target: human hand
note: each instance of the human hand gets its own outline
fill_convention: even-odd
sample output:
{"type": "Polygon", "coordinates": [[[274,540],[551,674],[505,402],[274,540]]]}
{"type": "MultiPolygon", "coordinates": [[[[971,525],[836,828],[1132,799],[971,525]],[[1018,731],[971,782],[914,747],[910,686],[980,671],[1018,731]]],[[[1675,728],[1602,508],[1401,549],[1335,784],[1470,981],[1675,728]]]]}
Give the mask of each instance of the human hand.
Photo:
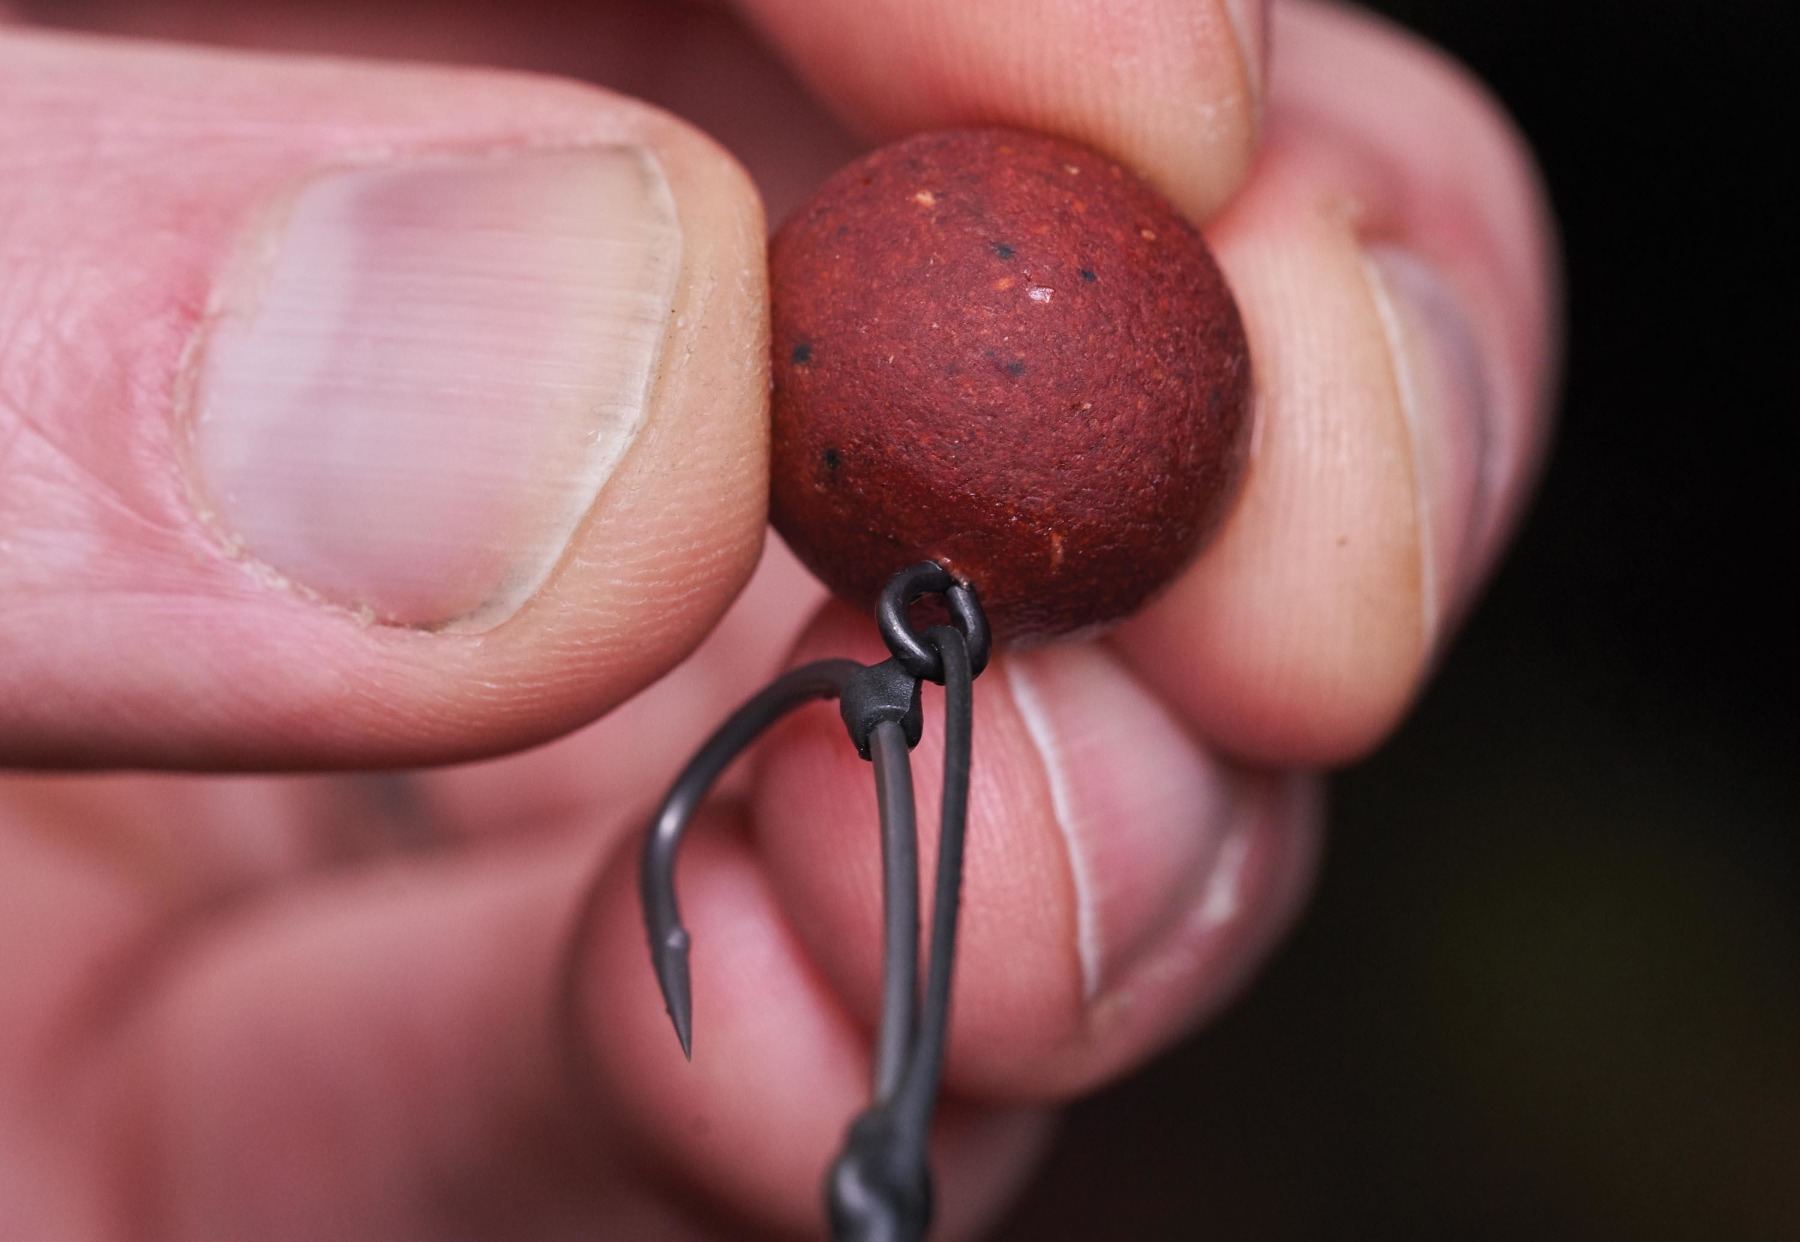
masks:
{"type": "MultiPolygon", "coordinates": [[[[14,775],[0,793],[0,1236],[28,1238],[736,1237],[816,1231],[822,1175],[864,1097],[879,981],[878,862],[868,775],[827,708],[782,730],[695,835],[681,877],[694,937],[695,1062],[681,1060],[646,960],[631,873],[640,820],[699,736],[776,667],[817,654],[875,655],[868,622],[830,603],[778,549],[732,605],[761,548],[765,481],[762,226],[755,191],[696,130],[614,94],[503,73],[334,63],[0,31],[0,762],[27,768],[343,771],[333,776],[14,775]],[[558,1010],[578,902],[598,866],[606,892],[575,985],[593,1094],[574,1089],[558,1010]],[[568,734],[520,755],[404,776],[372,770],[495,756],[568,734]]],[[[825,107],[869,137],[979,120],[1082,138],[1138,168],[1206,229],[1243,310],[1257,374],[1259,434],[1248,484],[1220,541],[1161,601],[1104,641],[1001,658],[982,681],[958,996],[935,1164],[945,1238],[992,1221],[1041,1149],[1054,1104],[1136,1065],[1224,1004],[1296,913],[1318,851],[1315,769],[1365,752],[1403,713],[1514,520],[1542,446],[1554,317],[1545,215],[1520,148],[1479,92],[1425,48],[1363,17],[1278,4],[1268,41],[1258,5],[1141,0],[1108,6],[744,0],[745,15],[823,101],[803,99],[727,21],[648,5],[588,14],[541,6],[366,12],[359,7],[59,4],[48,15],[120,30],[538,65],[653,96],[733,142],[781,207],[851,152],[825,107]]],[[[918,756],[921,804],[934,805],[937,740],[918,756]]]]}

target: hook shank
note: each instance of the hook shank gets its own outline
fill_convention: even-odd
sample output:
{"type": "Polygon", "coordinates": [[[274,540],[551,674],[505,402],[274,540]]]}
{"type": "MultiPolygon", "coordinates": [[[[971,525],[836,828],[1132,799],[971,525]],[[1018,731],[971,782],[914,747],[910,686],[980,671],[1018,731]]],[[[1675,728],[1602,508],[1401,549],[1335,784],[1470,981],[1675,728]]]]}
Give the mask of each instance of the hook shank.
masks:
{"type": "Polygon", "coordinates": [[[886,1103],[900,1087],[913,1049],[914,1018],[917,1001],[920,916],[916,818],[909,750],[901,723],[886,721],[876,725],[870,736],[881,828],[883,873],[884,947],[883,998],[874,1072],[874,1100],[886,1103]]]}
{"type": "MultiPolygon", "coordinates": [[[[924,636],[939,656],[945,687],[945,750],[943,794],[928,971],[924,998],[898,1087],[890,1093],[878,1090],[874,1103],[854,1123],[827,1181],[827,1203],[836,1242],[917,1242],[925,1236],[932,1214],[932,1185],[925,1155],[947,1035],[957,926],[959,916],[972,749],[972,669],[968,644],[959,630],[934,626],[924,636]]],[[[892,999],[894,958],[890,944],[887,998],[892,999]]],[[[883,1012],[883,1043],[889,1039],[889,1013],[883,1012]]]]}

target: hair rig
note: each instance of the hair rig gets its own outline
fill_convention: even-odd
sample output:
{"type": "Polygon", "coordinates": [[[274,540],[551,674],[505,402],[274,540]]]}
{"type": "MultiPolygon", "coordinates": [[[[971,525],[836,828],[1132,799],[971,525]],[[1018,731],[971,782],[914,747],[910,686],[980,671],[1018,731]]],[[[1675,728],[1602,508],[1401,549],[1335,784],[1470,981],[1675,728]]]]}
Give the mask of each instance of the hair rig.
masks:
{"type": "Polygon", "coordinates": [[[655,817],[642,859],[641,892],[654,970],[684,1053],[693,1049],[689,946],[673,887],[676,856],[688,821],[721,771],[779,717],[816,700],[837,698],[853,745],[874,767],[883,857],[884,981],[870,1105],[855,1121],[826,1182],[831,1231],[840,1242],[918,1242],[929,1228],[932,1194],[925,1153],[948,1029],[970,779],[973,684],[994,648],[1093,634],[1137,609],[1191,560],[1224,518],[1243,468],[1250,431],[1248,349],[1235,304],[1199,232],[1151,187],[1118,164],[1076,143],[993,128],[923,134],[874,152],[833,176],[772,241],[772,522],[804,563],[841,597],[873,609],[892,658],[869,667],[850,660],[820,660],[782,675],[725,721],[678,778],[655,817]],[[917,818],[908,753],[922,735],[921,682],[945,686],[945,776],[928,962],[920,985],[917,818]],[[918,631],[909,608],[928,595],[951,620],[918,631]]]}
{"type": "Polygon", "coordinates": [[[674,783],[656,814],[641,860],[640,882],[645,921],[656,975],[683,1051],[691,1056],[692,1006],[688,962],[690,939],[680,919],[674,884],[675,859],[688,823],[715,780],[738,754],[782,716],[814,700],[835,698],[857,753],[873,764],[881,831],[884,912],[882,1013],[875,1054],[873,1100],[854,1125],[828,1180],[828,1203],[834,1238],[863,1241],[922,1239],[930,1217],[931,1195],[925,1153],[947,1032],[970,776],[974,679],[986,665],[991,638],[975,592],[934,563],[923,561],[896,574],[882,594],[877,620],[893,658],[868,667],[846,658],[817,661],[784,674],[742,706],[708,739],[674,783]],[[945,686],[945,764],[930,947],[922,1004],[918,1001],[920,908],[917,836],[910,753],[922,737],[921,681],[945,686]],[[927,592],[942,595],[955,624],[915,632],[907,606],[927,592]]]}

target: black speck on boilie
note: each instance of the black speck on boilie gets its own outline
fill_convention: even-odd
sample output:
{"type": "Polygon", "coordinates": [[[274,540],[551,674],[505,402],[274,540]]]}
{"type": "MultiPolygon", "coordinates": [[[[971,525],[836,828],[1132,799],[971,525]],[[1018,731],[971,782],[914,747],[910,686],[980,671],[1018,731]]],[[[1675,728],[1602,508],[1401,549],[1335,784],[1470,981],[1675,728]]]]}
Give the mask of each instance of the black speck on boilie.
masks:
{"type": "Polygon", "coordinates": [[[1080,268],[1079,275],[1084,282],[1093,282],[1097,280],[1097,276],[1095,272],[1088,268],[1080,268]]]}
{"type": "Polygon", "coordinates": [[[1003,242],[995,242],[990,245],[992,250],[997,259],[1008,260],[1014,257],[1015,251],[1013,247],[1003,242]]]}
{"type": "Polygon", "coordinates": [[[1008,375],[1015,377],[1022,376],[1026,370],[1026,365],[1024,361],[1020,359],[1012,359],[1007,362],[1004,369],[1008,375]]]}
{"type": "Polygon", "coordinates": [[[823,462],[827,469],[835,472],[840,466],[842,462],[841,452],[835,448],[827,448],[823,454],[823,462]]]}
{"type": "Polygon", "coordinates": [[[796,365],[808,365],[812,360],[812,344],[803,342],[795,345],[791,353],[791,362],[796,365]]]}

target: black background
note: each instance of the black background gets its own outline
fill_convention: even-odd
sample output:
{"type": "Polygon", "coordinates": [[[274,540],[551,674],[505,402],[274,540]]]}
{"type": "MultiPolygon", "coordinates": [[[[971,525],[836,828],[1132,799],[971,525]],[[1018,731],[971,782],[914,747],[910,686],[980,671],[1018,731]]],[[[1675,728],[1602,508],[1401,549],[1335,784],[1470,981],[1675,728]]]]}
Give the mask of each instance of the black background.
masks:
{"type": "Polygon", "coordinates": [[[1144,1074],[1074,1109],[1056,1153],[1001,1236],[1005,1239],[1800,1239],[1800,709],[1796,709],[1795,537],[1800,471],[1791,371],[1796,318],[1788,303],[1794,212],[1774,182],[1793,161],[1793,8],[1776,0],[1393,0],[1374,6],[1451,49],[1496,89],[1538,149],[1564,233],[1572,326],[1559,443],[1529,526],[1414,719],[1379,755],[1334,781],[1332,836],[1315,905],[1292,940],[1236,1009],[1144,1074]]]}

